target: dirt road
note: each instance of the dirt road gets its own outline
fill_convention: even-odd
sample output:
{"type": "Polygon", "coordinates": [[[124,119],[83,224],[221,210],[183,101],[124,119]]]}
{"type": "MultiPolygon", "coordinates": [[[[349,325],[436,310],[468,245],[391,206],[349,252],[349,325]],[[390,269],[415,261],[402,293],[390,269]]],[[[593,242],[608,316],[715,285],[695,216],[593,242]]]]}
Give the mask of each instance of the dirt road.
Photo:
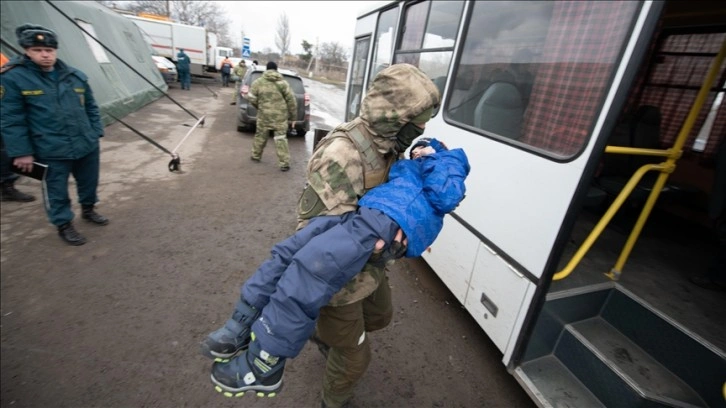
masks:
{"type": "MultiPolygon", "coordinates": [[[[228,105],[233,88],[214,86],[218,99],[202,86],[193,84],[190,92],[173,87],[169,93],[192,112],[208,115],[206,122],[181,148],[182,174],[167,171],[168,156],[117,123],[107,127],[103,144],[99,212],[112,220],[106,228],[90,225],[77,218],[76,228],[89,239],[86,245],[72,248],[61,241],[47,221],[40,200],[30,203],[2,203],[1,217],[1,407],[318,407],[324,360],[311,344],[287,364],[283,392],[275,398],[262,399],[249,395],[233,400],[216,393],[208,380],[211,363],[198,353],[199,340],[227,319],[242,282],[268,256],[271,245],[294,231],[295,204],[302,187],[308,150],[304,138],[290,140],[292,171],[284,173],[277,169],[273,145],[269,143],[260,164],[249,161],[252,134],[236,133],[235,107],[228,105]]],[[[352,407],[530,407],[534,405],[501,364],[501,354],[434,275],[419,260],[399,262],[389,273],[394,295],[395,319],[387,329],[371,334],[374,359],[353,400],[352,407]]],[[[195,120],[169,101],[164,98],[123,119],[171,150],[183,137],[195,120]]],[[[40,196],[40,184],[24,178],[17,188],[40,196]]],[[[76,213],[81,212],[72,193],[76,213]]]]}

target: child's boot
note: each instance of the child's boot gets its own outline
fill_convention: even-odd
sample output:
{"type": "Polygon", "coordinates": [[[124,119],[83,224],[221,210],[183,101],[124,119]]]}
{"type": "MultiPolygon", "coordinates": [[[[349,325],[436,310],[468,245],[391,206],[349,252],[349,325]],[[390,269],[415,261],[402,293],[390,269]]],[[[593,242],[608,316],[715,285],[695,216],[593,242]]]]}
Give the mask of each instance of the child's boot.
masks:
{"type": "Polygon", "coordinates": [[[249,348],[242,353],[227,362],[215,362],[212,367],[211,380],[216,390],[228,397],[238,397],[249,391],[254,391],[258,397],[274,397],[281,388],[286,358],[275,357],[262,349],[259,343],[252,332],[249,348]]]}
{"type": "Polygon", "coordinates": [[[220,328],[209,334],[205,340],[201,343],[201,351],[203,355],[221,362],[227,361],[239,352],[246,349],[250,341],[251,325],[260,316],[260,311],[241,299],[236,305],[232,317],[220,328]]]}

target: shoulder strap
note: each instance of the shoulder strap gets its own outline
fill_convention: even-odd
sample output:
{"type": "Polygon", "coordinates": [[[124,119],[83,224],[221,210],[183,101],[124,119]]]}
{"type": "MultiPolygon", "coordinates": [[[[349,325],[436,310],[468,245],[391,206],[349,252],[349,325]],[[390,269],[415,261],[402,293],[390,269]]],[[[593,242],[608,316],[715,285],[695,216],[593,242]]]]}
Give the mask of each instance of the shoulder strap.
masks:
{"type": "Polygon", "coordinates": [[[332,131],[320,141],[316,147],[316,151],[321,146],[334,139],[340,137],[346,137],[351,140],[361,156],[363,164],[364,187],[366,191],[388,180],[388,173],[392,164],[396,159],[395,155],[389,155],[381,156],[378,152],[375,145],[370,138],[366,137],[358,127],[357,121],[352,121],[338,127],[332,131]]]}
{"type": "MultiPolygon", "coordinates": [[[[285,99],[285,95],[284,91],[282,87],[283,85],[279,82],[281,81],[276,81],[275,84],[278,90],[283,97],[283,99],[285,99]]],[[[284,82],[284,79],[283,80],[284,82]]]]}

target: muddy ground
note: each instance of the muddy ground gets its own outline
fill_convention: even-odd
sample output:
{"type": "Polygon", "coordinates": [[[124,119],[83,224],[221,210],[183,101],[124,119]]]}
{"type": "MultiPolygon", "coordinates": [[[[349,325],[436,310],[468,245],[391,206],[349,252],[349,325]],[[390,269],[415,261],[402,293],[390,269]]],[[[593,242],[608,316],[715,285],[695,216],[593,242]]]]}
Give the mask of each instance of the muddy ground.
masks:
{"type": "MultiPolygon", "coordinates": [[[[309,144],[302,138],[291,139],[292,171],[284,173],[277,169],[273,145],[269,143],[260,164],[249,161],[252,134],[236,132],[235,107],[229,105],[232,89],[209,85],[220,96],[216,98],[203,86],[193,83],[191,91],[181,91],[176,84],[168,91],[172,97],[198,115],[207,114],[206,125],[194,132],[180,148],[182,173],[170,173],[166,168],[170,157],[117,123],[107,127],[103,144],[99,212],[112,220],[108,226],[98,227],[76,219],[77,229],[89,239],[85,246],[73,247],[63,243],[46,220],[41,200],[30,203],[1,203],[1,407],[318,407],[324,360],[311,344],[287,364],[283,391],[276,398],[262,399],[249,395],[231,400],[214,391],[209,379],[211,362],[197,352],[200,340],[227,319],[242,283],[268,255],[272,244],[294,232],[295,204],[302,187],[309,144]]],[[[502,355],[438,279],[420,260],[400,261],[389,273],[394,296],[394,320],[387,329],[371,334],[374,359],[355,394],[351,407],[528,407],[535,406],[501,363],[502,355]]],[[[194,119],[164,97],[123,120],[172,150],[186,134],[194,119]]],[[[24,178],[16,187],[40,197],[40,183],[24,178]]],[[[76,213],[81,212],[72,193],[76,213]]]]}

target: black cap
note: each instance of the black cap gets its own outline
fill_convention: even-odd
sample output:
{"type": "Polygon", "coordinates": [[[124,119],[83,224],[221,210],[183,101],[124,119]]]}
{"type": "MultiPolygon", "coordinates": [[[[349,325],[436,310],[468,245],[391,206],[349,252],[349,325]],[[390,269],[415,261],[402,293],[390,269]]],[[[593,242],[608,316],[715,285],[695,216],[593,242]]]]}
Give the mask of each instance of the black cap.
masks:
{"type": "Polygon", "coordinates": [[[16,35],[20,46],[24,48],[37,47],[48,47],[56,49],[58,48],[57,36],[53,31],[42,26],[30,24],[25,24],[16,28],[16,35]]]}
{"type": "Polygon", "coordinates": [[[276,63],[272,61],[271,61],[267,63],[266,69],[271,70],[277,70],[277,68],[278,68],[276,63]]]}

